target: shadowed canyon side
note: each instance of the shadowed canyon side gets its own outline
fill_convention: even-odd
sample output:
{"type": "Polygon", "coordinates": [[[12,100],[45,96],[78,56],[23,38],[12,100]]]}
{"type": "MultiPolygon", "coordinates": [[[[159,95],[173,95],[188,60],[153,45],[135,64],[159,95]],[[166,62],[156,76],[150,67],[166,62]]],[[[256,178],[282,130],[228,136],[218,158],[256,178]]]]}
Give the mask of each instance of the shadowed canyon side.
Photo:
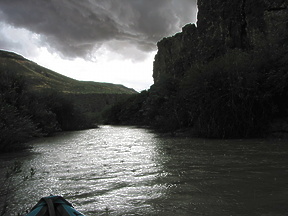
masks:
{"type": "Polygon", "coordinates": [[[21,144],[35,137],[46,135],[59,131],[84,129],[94,127],[101,121],[101,114],[105,109],[113,104],[126,98],[132,94],[136,94],[137,92],[124,86],[107,83],[103,83],[79,81],[66,77],[39,65],[17,54],[0,50],[0,131],[0,151],[9,148],[15,144],[21,144]]]}
{"type": "Polygon", "coordinates": [[[206,137],[248,137],[261,136],[273,132],[288,132],[288,108],[284,101],[288,99],[288,27],[287,23],[288,17],[288,1],[281,0],[272,2],[264,0],[235,0],[231,1],[209,0],[198,0],[198,19],[197,24],[188,24],[182,28],[182,32],[170,37],[164,38],[157,43],[158,51],[155,57],[153,72],[154,83],[148,92],[143,92],[135,99],[130,99],[125,106],[114,107],[114,116],[110,115],[111,122],[151,125],[164,131],[176,131],[187,127],[194,135],[206,137]],[[116,111],[120,115],[115,115],[116,111]]]}
{"type": "Polygon", "coordinates": [[[171,37],[165,38],[158,43],[158,52],[155,58],[153,74],[155,85],[163,76],[168,75],[181,78],[185,74],[196,64],[200,62],[208,62],[220,56],[225,54],[228,50],[233,49],[250,50],[257,49],[265,43],[269,44],[278,43],[287,46],[288,41],[287,37],[288,3],[284,0],[270,2],[265,0],[217,1],[210,0],[206,1],[198,0],[198,17],[197,28],[195,24],[189,24],[183,27],[182,32],[171,37]]]}

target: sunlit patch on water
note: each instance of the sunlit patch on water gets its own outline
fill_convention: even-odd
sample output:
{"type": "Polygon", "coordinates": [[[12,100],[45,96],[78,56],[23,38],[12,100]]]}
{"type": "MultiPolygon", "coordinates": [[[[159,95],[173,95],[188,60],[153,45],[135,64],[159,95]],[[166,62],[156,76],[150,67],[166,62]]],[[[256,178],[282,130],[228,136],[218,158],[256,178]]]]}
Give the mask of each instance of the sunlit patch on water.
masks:
{"type": "Polygon", "coordinates": [[[160,137],[144,129],[129,127],[122,127],[102,126],[102,128],[82,131],[62,133],[54,137],[44,138],[32,143],[33,147],[30,153],[0,156],[2,170],[14,160],[21,160],[24,164],[23,170],[32,168],[36,169],[36,173],[31,180],[25,181],[12,196],[10,212],[19,211],[32,207],[42,197],[52,194],[61,195],[74,204],[76,208],[87,215],[217,215],[285,215],[288,210],[287,204],[288,198],[288,147],[285,141],[241,140],[210,140],[160,137]]]}

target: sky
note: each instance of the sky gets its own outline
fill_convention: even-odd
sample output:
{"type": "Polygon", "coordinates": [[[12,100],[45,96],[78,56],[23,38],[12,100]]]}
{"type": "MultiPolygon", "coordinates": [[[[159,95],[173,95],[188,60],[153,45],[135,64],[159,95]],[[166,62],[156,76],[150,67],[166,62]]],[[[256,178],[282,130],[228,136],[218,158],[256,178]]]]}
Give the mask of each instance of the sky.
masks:
{"type": "Polygon", "coordinates": [[[149,88],[154,83],[152,78],[154,57],[157,52],[157,42],[164,37],[169,37],[180,31],[185,24],[196,22],[197,10],[196,0],[0,0],[0,49],[11,51],[15,52],[41,65],[64,75],[78,80],[102,82],[121,84],[139,91],[149,88]]]}

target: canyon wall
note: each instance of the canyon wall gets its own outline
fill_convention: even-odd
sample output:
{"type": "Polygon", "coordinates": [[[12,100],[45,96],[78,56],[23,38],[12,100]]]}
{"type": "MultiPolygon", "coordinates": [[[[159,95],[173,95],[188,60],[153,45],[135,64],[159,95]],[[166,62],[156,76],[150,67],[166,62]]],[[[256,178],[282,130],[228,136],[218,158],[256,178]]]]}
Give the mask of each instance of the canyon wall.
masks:
{"type": "Polygon", "coordinates": [[[188,24],[182,28],[182,32],[170,37],[165,38],[158,42],[158,52],[155,57],[153,73],[154,83],[156,84],[163,78],[167,76],[181,79],[195,64],[200,63],[207,62],[226,53],[227,49],[235,49],[252,50],[264,44],[274,44],[274,42],[281,46],[288,46],[288,2],[285,0],[277,0],[273,1],[263,0],[198,0],[198,18],[197,25],[193,24],[188,24]]]}

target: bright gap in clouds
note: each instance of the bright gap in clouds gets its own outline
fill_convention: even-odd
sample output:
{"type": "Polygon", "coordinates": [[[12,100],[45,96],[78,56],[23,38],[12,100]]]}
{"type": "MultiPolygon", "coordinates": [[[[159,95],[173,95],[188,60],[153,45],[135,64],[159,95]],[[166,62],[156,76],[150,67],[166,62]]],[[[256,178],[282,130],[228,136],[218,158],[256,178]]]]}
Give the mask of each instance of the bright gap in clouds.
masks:
{"type": "Polygon", "coordinates": [[[141,0],[109,0],[95,1],[59,0],[47,1],[31,0],[27,1],[19,0],[0,0],[0,49],[16,52],[33,61],[54,71],[76,79],[121,84],[138,91],[148,89],[153,83],[152,75],[153,67],[153,59],[156,53],[156,44],[161,38],[178,33],[185,24],[196,21],[197,11],[197,0],[159,0],[155,1],[141,0]]]}
{"type": "Polygon", "coordinates": [[[6,24],[0,23],[0,39],[1,49],[12,51],[24,56],[26,58],[33,61],[38,64],[49,69],[66,76],[77,80],[86,81],[104,82],[116,84],[121,84],[129,88],[133,88],[137,91],[148,89],[153,83],[152,75],[154,58],[156,51],[145,53],[145,57],[138,61],[136,60],[126,59],[122,56],[108,49],[103,46],[94,51],[92,60],[86,60],[82,58],[70,59],[64,58],[52,50],[48,45],[41,43],[41,36],[21,28],[16,28],[6,24]]]}
{"type": "Polygon", "coordinates": [[[104,82],[117,84],[121,84],[129,88],[133,88],[137,91],[148,89],[153,83],[152,73],[153,69],[153,62],[156,51],[149,53],[148,57],[144,61],[134,62],[129,59],[109,59],[109,52],[108,56],[100,55],[98,56],[96,61],[91,61],[85,60],[81,58],[77,58],[73,60],[62,59],[58,54],[52,54],[43,46],[39,51],[38,55],[32,59],[40,65],[71,78],[83,81],[87,81],[104,82]]]}

